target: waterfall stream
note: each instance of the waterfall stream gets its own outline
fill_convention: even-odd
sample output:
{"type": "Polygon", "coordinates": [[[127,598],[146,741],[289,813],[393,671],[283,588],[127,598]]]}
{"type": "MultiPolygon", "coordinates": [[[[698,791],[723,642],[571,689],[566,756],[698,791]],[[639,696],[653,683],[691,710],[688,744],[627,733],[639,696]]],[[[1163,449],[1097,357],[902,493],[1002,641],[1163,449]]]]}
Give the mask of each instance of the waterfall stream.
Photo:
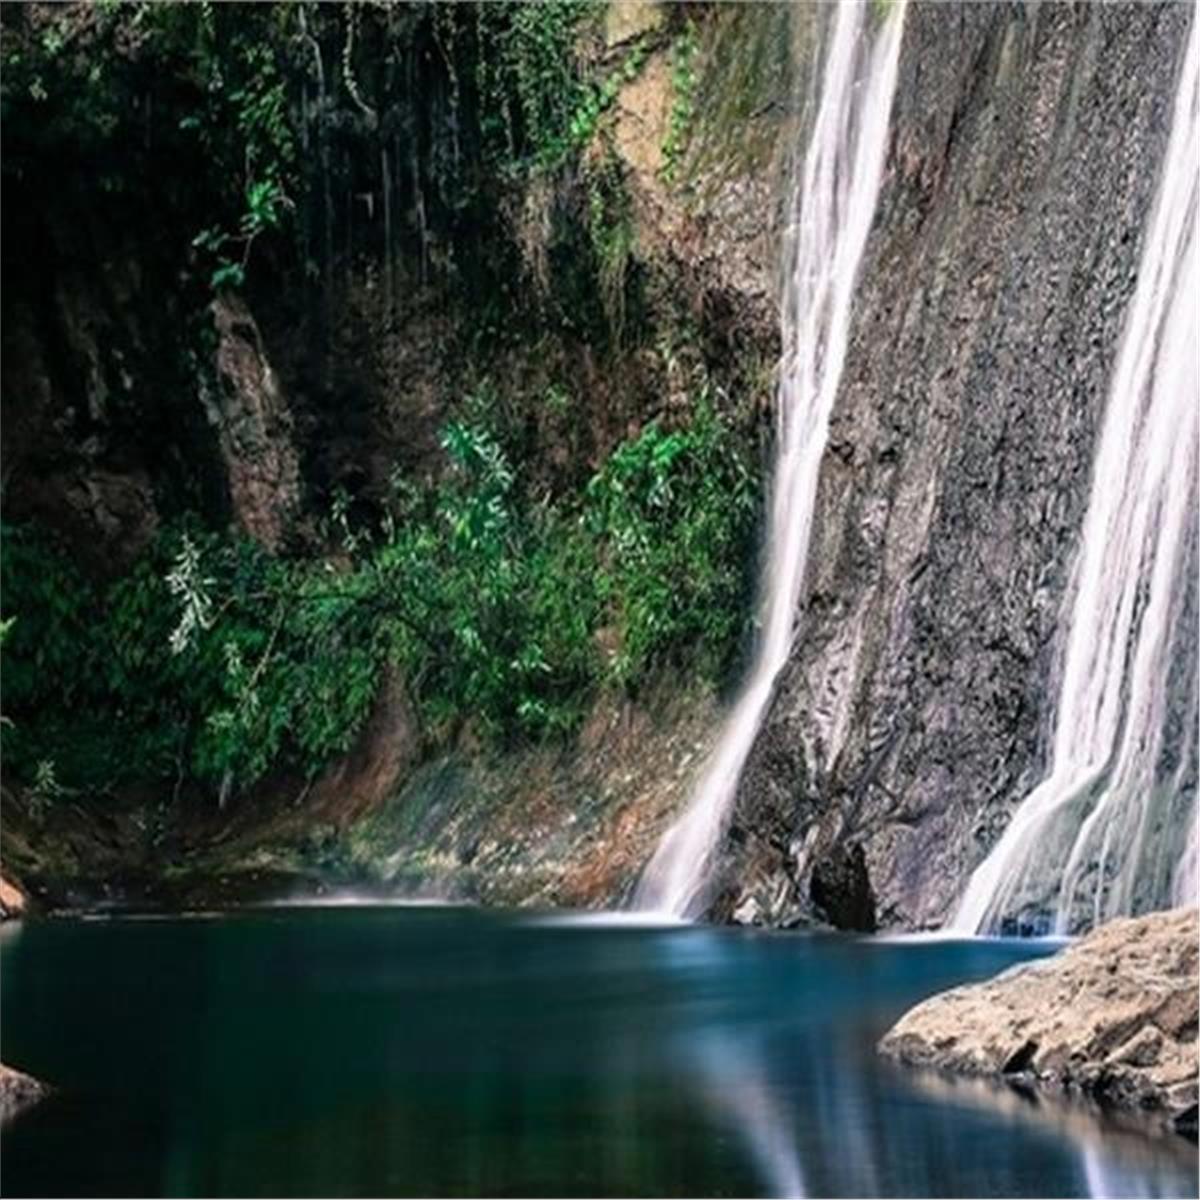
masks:
{"type": "Polygon", "coordinates": [[[989,932],[1006,920],[1073,931],[1110,917],[1195,900],[1195,816],[1197,705],[1196,615],[1198,438],[1200,434],[1198,207],[1200,23],[1193,19],[1164,162],[1111,385],[1063,630],[1065,638],[1049,772],[1018,807],[1002,837],[973,874],[952,925],[962,932],[989,932]]]}
{"type": "Polygon", "coordinates": [[[891,3],[881,23],[872,4],[845,3],[834,6],[819,103],[806,154],[793,182],[792,220],[784,240],[785,270],[782,309],[783,352],[778,390],[776,446],[765,567],[761,586],[762,619],[752,669],[688,806],[663,837],[640,880],[633,902],[637,908],[693,917],[704,902],[704,885],[736,791],[737,782],[771,697],[774,682],[789,653],[808,548],[820,466],[846,351],[855,280],[873,218],[886,154],[887,132],[899,58],[904,4],[891,3]]]}

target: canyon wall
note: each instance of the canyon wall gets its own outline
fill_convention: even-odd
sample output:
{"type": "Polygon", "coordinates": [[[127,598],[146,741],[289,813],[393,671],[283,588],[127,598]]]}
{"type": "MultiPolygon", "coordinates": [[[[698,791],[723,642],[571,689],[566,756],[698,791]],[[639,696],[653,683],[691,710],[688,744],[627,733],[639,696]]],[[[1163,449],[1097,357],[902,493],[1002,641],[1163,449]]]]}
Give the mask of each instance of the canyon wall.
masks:
{"type": "Polygon", "coordinates": [[[909,9],[895,103],[890,164],[858,292],[846,372],[833,419],[795,647],[739,790],[714,912],[743,921],[785,922],[818,912],[842,925],[930,927],[946,919],[967,878],[1046,766],[1059,619],[1089,488],[1092,456],[1167,134],[1190,14],[1186,5],[917,5],[909,9]]]}

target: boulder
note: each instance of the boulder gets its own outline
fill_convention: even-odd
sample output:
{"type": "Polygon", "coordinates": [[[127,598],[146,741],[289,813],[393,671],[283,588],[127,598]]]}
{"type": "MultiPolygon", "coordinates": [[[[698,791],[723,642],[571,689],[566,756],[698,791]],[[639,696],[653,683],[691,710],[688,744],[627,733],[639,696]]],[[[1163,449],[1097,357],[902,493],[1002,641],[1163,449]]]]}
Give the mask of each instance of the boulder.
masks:
{"type": "Polygon", "coordinates": [[[51,1091],[45,1084],[21,1072],[0,1063],[0,1125],[6,1124],[22,1111],[43,1099],[51,1091]]]}
{"type": "Polygon", "coordinates": [[[22,918],[27,912],[27,899],[23,891],[7,878],[0,874],[0,921],[22,918]]]}
{"type": "Polygon", "coordinates": [[[1198,1075],[1197,1040],[1200,946],[1197,910],[1189,908],[1108,922],[1055,957],[1010,968],[990,981],[956,988],[931,998],[909,1011],[881,1040],[880,1052],[902,1063],[1007,1080],[1019,1086],[1034,1086],[1089,1097],[1107,1108],[1134,1110],[1158,1118],[1164,1127],[1195,1137],[1198,1075]]]}

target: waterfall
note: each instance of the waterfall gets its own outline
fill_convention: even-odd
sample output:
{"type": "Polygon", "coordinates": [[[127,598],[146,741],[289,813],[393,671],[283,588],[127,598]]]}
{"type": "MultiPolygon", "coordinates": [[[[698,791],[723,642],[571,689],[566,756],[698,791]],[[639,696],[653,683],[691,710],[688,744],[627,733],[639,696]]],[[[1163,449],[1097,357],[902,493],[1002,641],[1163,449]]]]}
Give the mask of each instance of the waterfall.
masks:
{"type": "Polygon", "coordinates": [[[1184,851],[1177,865],[1173,882],[1172,900],[1175,905],[1197,904],[1200,899],[1200,813],[1194,810],[1193,817],[1184,851]]]}
{"type": "Polygon", "coordinates": [[[1194,889],[1197,706],[1196,616],[1198,439],[1200,432],[1198,206],[1200,23],[1193,19],[1165,157],[1111,386],[1069,598],[1049,773],[1018,807],[1002,837],[971,878],[952,925],[961,932],[988,932],[1007,917],[1046,923],[1052,913],[1056,932],[1074,930],[1116,915],[1163,907],[1194,889]]]}
{"type": "Polygon", "coordinates": [[[829,420],[845,357],[855,278],[873,219],[885,157],[888,123],[898,64],[904,4],[890,3],[880,23],[875,4],[845,3],[835,5],[818,109],[803,164],[794,177],[792,219],[784,239],[785,269],[782,310],[783,351],[777,401],[776,449],[764,574],[760,587],[763,610],[753,666],[687,809],[664,836],[642,876],[635,895],[635,907],[692,917],[703,904],[704,885],[736,790],[737,781],[770,700],[774,682],[789,653],[809,541],[820,465],[827,439],[829,420]]]}

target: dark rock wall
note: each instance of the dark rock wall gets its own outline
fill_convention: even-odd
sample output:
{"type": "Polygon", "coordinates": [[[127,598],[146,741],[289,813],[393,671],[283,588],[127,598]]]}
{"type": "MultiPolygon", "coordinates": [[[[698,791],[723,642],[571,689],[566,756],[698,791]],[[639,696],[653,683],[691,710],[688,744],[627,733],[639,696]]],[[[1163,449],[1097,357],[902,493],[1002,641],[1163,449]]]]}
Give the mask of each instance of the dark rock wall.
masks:
{"type": "MultiPolygon", "coordinates": [[[[703,359],[722,401],[750,396],[765,414],[771,396],[770,379],[744,379],[778,352],[774,300],[778,149],[788,144],[791,61],[791,10],[770,3],[702,10],[696,17],[698,81],[688,154],[673,185],[663,179],[663,149],[677,98],[671,46],[689,13],[676,4],[614,4],[606,70],[628,53],[628,37],[649,22],[647,60],[616,98],[603,123],[603,142],[614,146],[632,217],[631,273],[644,293],[635,331],[612,353],[587,330],[565,332],[531,302],[535,271],[516,254],[521,211],[551,186],[488,192],[495,228],[441,230],[441,257],[483,261],[500,281],[511,312],[501,330],[480,336],[481,296],[461,291],[384,244],[384,186],[374,143],[349,141],[342,152],[357,172],[354,189],[336,201],[356,222],[336,235],[345,248],[322,285],[332,298],[318,305],[309,262],[293,262],[287,236],[256,246],[244,296],[213,302],[204,261],[192,244],[197,229],[213,219],[210,178],[194,178],[160,125],[175,119],[147,108],[145,132],[108,149],[125,190],[112,195],[68,134],[14,126],[5,153],[3,248],[2,476],[6,519],[42,525],[96,573],[118,572],[139,556],[162,526],[185,512],[246,532],[271,550],[313,547],[315,521],[341,491],[372,515],[396,466],[417,477],[440,470],[439,431],[462,397],[490,375],[510,404],[530,396],[524,459],[549,491],[577,485],[619,441],[653,418],[691,403],[686,389],[652,354],[655,331],[686,329],[687,352],[703,359]],[[540,399],[565,379],[585,419],[555,420],[540,399]]],[[[587,208],[587,194],[575,173],[553,181],[564,209],[587,208]]],[[[581,303],[561,262],[544,284],[562,305],[581,303]]],[[[88,6],[27,6],[33,24],[72,7],[86,19],[88,6]]],[[[441,102],[429,91],[415,102],[431,109],[441,102]]]]}
{"type": "Polygon", "coordinates": [[[47,180],[11,182],[4,211],[3,372],[0,381],[5,519],[34,522],[58,536],[82,565],[98,575],[121,572],[146,549],[166,518],[197,510],[217,524],[231,522],[272,550],[280,547],[299,505],[300,490],[290,406],[267,356],[255,320],[241,301],[228,296],[204,306],[202,295],[180,285],[178,248],[164,231],[169,220],[123,221],[74,211],[69,192],[51,202],[40,194],[47,180]]]}
{"type": "Polygon", "coordinates": [[[847,363],[825,458],[797,643],[738,793],[715,915],[771,922],[859,909],[861,897],[873,891],[882,925],[930,926],[946,918],[966,880],[1046,764],[1058,619],[1089,488],[1090,464],[1165,142],[1191,9],[1185,5],[914,4],[908,8],[886,179],[859,286],[847,363]],[[862,846],[870,886],[843,869],[862,846]],[[829,897],[828,881],[852,877],[855,897],[829,897]]]}
{"type": "Polygon", "coordinates": [[[179,349],[187,334],[189,299],[178,293],[170,254],[154,224],[110,221],[101,204],[88,209],[66,188],[51,201],[52,180],[15,172],[5,178],[2,243],[4,255],[0,392],[5,519],[35,521],[57,533],[84,564],[101,573],[122,569],[152,541],[165,511],[194,507],[222,513],[227,499],[223,483],[211,466],[217,457],[215,442],[198,405],[189,404],[195,390],[189,363],[179,349]]]}
{"type": "Polygon", "coordinates": [[[257,325],[243,302],[229,295],[215,299],[210,308],[217,335],[215,386],[208,389],[202,376],[200,394],[212,426],[216,430],[233,513],[239,525],[249,535],[272,551],[281,548],[300,504],[301,488],[293,416],[265,350],[257,325]]]}

